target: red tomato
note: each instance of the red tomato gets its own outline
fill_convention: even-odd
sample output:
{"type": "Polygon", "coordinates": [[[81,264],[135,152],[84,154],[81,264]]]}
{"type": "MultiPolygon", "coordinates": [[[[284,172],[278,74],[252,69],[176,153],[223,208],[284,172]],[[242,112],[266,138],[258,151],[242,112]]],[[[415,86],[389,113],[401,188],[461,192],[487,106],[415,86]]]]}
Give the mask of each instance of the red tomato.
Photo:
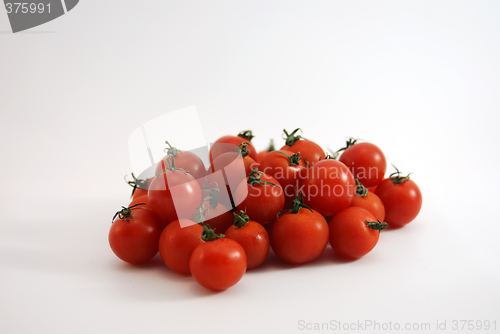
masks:
{"type": "MultiPolygon", "coordinates": [[[[216,171],[221,170],[227,167],[226,173],[233,173],[235,168],[240,168],[242,161],[246,176],[248,176],[257,162],[248,155],[248,151],[246,147],[241,151],[235,151],[223,153],[214,159],[209,169],[208,173],[212,173],[216,171]]],[[[241,143],[246,144],[247,143],[241,143]]]]}
{"type": "Polygon", "coordinates": [[[168,158],[173,157],[175,168],[182,169],[190,174],[197,180],[201,188],[204,184],[204,179],[206,175],[206,170],[204,165],[201,159],[197,155],[192,152],[188,151],[183,151],[171,146],[166,140],[166,144],[170,147],[165,150],[167,154],[157,165],[155,173],[156,176],[163,170],[164,170],[170,167],[168,158]]]}
{"type": "Polygon", "coordinates": [[[365,255],[373,249],[377,243],[379,239],[380,230],[385,228],[387,224],[379,222],[376,219],[370,212],[362,208],[356,207],[350,207],[335,215],[330,222],[329,227],[329,238],[331,246],[335,252],[344,257],[352,259],[357,259],[365,255]]]}
{"type": "Polygon", "coordinates": [[[300,153],[303,158],[308,165],[313,165],[321,159],[326,157],[324,150],[320,146],[314,142],[303,138],[299,135],[295,137],[295,133],[301,129],[296,129],[290,134],[285,130],[284,130],[286,137],[286,144],[279,150],[286,150],[295,153],[300,153]]]}
{"type": "Polygon", "coordinates": [[[191,273],[197,282],[201,285],[211,290],[220,291],[224,290],[236,284],[243,276],[246,271],[247,265],[247,258],[244,249],[238,242],[224,237],[216,239],[213,235],[213,230],[210,234],[211,229],[205,224],[203,237],[204,242],[195,248],[190,259],[190,267],[191,273]]]}
{"type": "Polygon", "coordinates": [[[351,173],[344,164],[333,159],[326,159],[318,162],[306,170],[308,171],[301,180],[301,188],[304,193],[304,202],[313,209],[318,211],[325,216],[330,216],[335,214],[350,206],[353,200],[355,193],[355,180],[351,173]]]}
{"type": "Polygon", "coordinates": [[[270,249],[270,242],[268,234],[265,228],[257,222],[249,220],[249,216],[245,214],[242,210],[239,215],[235,213],[234,225],[230,226],[225,233],[225,236],[230,239],[234,240],[240,244],[245,251],[247,258],[247,269],[252,269],[262,264],[267,257],[270,249]]]}
{"type": "Polygon", "coordinates": [[[248,178],[240,183],[236,190],[234,198],[236,206],[239,211],[244,211],[256,221],[262,224],[270,223],[276,219],[276,214],[282,210],[284,205],[284,194],[280,185],[276,179],[254,169],[248,178]]]}
{"type": "Polygon", "coordinates": [[[213,163],[213,160],[223,153],[230,152],[234,150],[240,143],[245,142],[249,144],[248,147],[249,155],[255,162],[257,159],[257,153],[254,147],[251,143],[251,139],[254,137],[251,130],[241,132],[236,136],[227,135],[220,138],[214,143],[210,149],[209,155],[210,157],[210,162],[213,163]]]}
{"type": "Polygon", "coordinates": [[[166,169],[153,178],[148,191],[149,204],[155,213],[167,224],[178,219],[190,219],[201,202],[201,189],[197,181],[189,174],[181,170],[166,169]]]}
{"type": "Polygon", "coordinates": [[[323,252],[328,243],[328,224],[322,215],[318,212],[302,206],[302,203],[297,207],[295,202],[291,211],[280,214],[277,220],[273,222],[270,231],[270,237],[271,247],[278,257],[287,262],[294,264],[306,263],[315,259],[323,252]]]}
{"type": "Polygon", "coordinates": [[[269,152],[261,161],[260,170],[264,173],[273,177],[277,180],[283,189],[285,197],[284,209],[290,209],[295,196],[295,190],[299,185],[300,177],[306,170],[306,166],[303,160],[299,154],[284,150],[280,150],[278,151],[269,152]]]}
{"type": "Polygon", "coordinates": [[[373,144],[365,142],[363,143],[356,143],[356,140],[351,140],[347,142],[347,147],[339,158],[339,161],[345,164],[350,170],[353,175],[357,176],[359,180],[365,187],[370,188],[375,186],[383,180],[386,170],[386,160],[384,155],[380,148],[373,144]]]}
{"type": "Polygon", "coordinates": [[[409,223],[415,219],[420,211],[422,204],[422,196],[419,188],[415,182],[407,177],[400,176],[398,171],[397,175],[383,180],[376,188],[375,193],[381,200],[383,202],[385,209],[385,220],[390,226],[397,227],[401,227],[409,223]]]}
{"type": "Polygon", "coordinates": [[[144,206],[133,206],[135,207],[124,208],[115,215],[108,237],[109,243],[112,250],[117,257],[126,262],[134,264],[138,264],[146,262],[153,258],[158,252],[158,243],[162,229],[162,225],[160,220],[153,211],[144,206]]]}
{"type": "Polygon", "coordinates": [[[159,253],[164,263],[171,269],[182,274],[190,274],[189,263],[191,255],[194,249],[203,242],[201,236],[203,229],[200,225],[186,219],[181,219],[170,223],[163,231],[159,240],[159,253]]]}
{"type": "Polygon", "coordinates": [[[356,189],[356,193],[351,204],[351,207],[360,207],[365,209],[374,215],[376,219],[383,222],[385,217],[385,209],[383,204],[380,198],[374,193],[365,188],[359,181],[356,177],[357,188],[356,189]]]}
{"type": "Polygon", "coordinates": [[[202,204],[198,209],[195,221],[198,223],[202,223],[209,224],[213,230],[217,233],[224,233],[232,225],[234,220],[233,215],[230,210],[227,206],[219,202],[219,189],[217,183],[215,188],[209,189],[208,195],[204,198],[204,202],[202,204]]]}

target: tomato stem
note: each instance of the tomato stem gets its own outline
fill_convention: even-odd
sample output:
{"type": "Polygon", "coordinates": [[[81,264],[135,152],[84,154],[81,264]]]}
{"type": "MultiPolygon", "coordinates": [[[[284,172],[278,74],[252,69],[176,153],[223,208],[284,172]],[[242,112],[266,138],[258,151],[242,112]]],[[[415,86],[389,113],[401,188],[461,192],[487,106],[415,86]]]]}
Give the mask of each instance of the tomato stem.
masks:
{"type": "Polygon", "coordinates": [[[261,180],[261,174],[265,174],[257,169],[255,166],[250,173],[248,177],[247,183],[253,186],[253,185],[257,185],[261,186],[266,185],[270,185],[279,187],[278,185],[270,182],[261,180]]]}
{"type": "Polygon", "coordinates": [[[203,201],[204,202],[208,200],[209,202],[210,207],[215,208],[217,208],[219,201],[220,190],[218,186],[217,182],[211,182],[215,184],[215,187],[211,189],[209,189],[208,184],[205,185],[207,186],[202,189],[205,189],[210,194],[204,198],[203,201]]]}
{"type": "Polygon", "coordinates": [[[300,198],[297,193],[297,189],[295,189],[295,198],[292,202],[292,206],[291,209],[284,210],[277,213],[276,218],[277,216],[277,220],[279,219],[279,215],[286,212],[290,212],[294,214],[296,214],[300,212],[300,210],[304,208],[309,210],[312,212],[314,211],[308,206],[304,204],[303,197],[303,193],[301,190],[300,194],[300,198]]]}
{"type": "Polygon", "coordinates": [[[241,131],[237,136],[249,140],[247,141],[251,141],[255,136],[253,135],[251,130],[244,130],[246,131],[241,131]]]}
{"type": "Polygon", "coordinates": [[[391,164],[396,170],[396,172],[392,173],[389,177],[394,184],[399,184],[404,183],[410,179],[410,175],[413,173],[410,173],[406,176],[400,176],[400,174],[402,174],[398,169],[397,167],[392,164],[391,164]]]}
{"type": "Polygon", "coordinates": [[[166,157],[166,159],[168,166],[157,174],[156,177],[157,177],[162,173],[168,170],[174,171],[179,171],[179,170],[186,173],[189,173],[189,171],[187,171],[182,168],[177,168],[175,165],[174,156],[173,156],[170,155],[166,157]]]}
{"type": "Polygon", "coordinates": [[[375,230],[377,230],[380,234],[380,231],[386,228],[387,228],[388,224],[385,222],[380,222],[380,220],[374,221],[370,221],[366,220],[366,221],[368,228],[375,230]]]}
{"type": "Polygon", "coordinates": [[[226,236],[223,234],[216,234],[212,228],[207,224],[203,225],[203,231],[201,237],[202,240],[206,242],[215,240],[218,239],[223,238],[226,236]]]}
{"type": "Polygon", "coordinates": [[[132,213],[131,209],[138,206],[143,205],[149,205],[145,203],[139,203],[128,207],[126,207],[122,206],[122,210],[116,212],[112,219],[112,224],[115,219],[118,216],[119,219],[125,219],[126,222],[131,221],[128,219],[132,217],[132,213]]]}
{"type": "Polygon", "coordinates": [[[283,130],[285,135],[284,140],[285,138],[285,144],[289,146],[293,146],[295,143],[297,141],[303,138],[301,135],[299,135],[295,136],[295,135],[298,131],[302,132],[303,131],[299,128],[297,128],[289,134],[286,129],[283,130]]]}
{"type": "Polygon", "coordinates": [[[335,152],[334,152],[330,150],[333,154],[333,159],[339,159],[337,158],[341,155],[339,154],[344,151],[350,147],[355,145],[356,144],[358,140],[362,140],[360,139],[356,139],[352,137],[349,137],[346,141],[346,146],[342,148],[341,148],[335,152]]]}
{"type": "Polygon", "coordinates": [[[249,144],[247,142],[243,142],[239,144],[237,149],[241,152],[242,157],[245,157],[249,155],[249,152],[247,148],[248,148],[249,144]]]}
{"type": "Polygon", "coordinates": [[[248,222],[249,221],[249,217],[250,216],[246,215],[246,208],[245,211],[242,210],[241,209],[239,214],[235,212],[233,214],[235,218],[234,219],[234,225],[239,228],[243,228],[248,222]]]}
{"type": "Polygon", "coordinates": [[[289,160],[290,166],[294,166],[299,164],[299,161],[303,158],[300,156],[300,152],[298,152],[290,156],[285,153],[281,151],[276,151],[276,152],[286,156],[289,160]]]}
{"type": "Polygon", "coordinates": [[[148,183],[149,179],[144,180],[142,179],[137,179],[134,174],[135,173],[131,173],[132,177],[133,177],[133,181],[127,181],[125,175],[125,180],[129,185],[133,187],[132,193],[130,197],[131,198],[132,198],[137,188],[144,189],[142,190],[147,190],[148,188],[148,183]]]}
{"type": "Polygon", "coordinates": [[[181,151],[176,148],[171,146],[168,141],[165,141],[165,142],[169,147],[164,149],[164,152],[169,156],[177,157],[181,151]]]}
{"type": "Polygon", "coordinates": [[[355,178],[356,184],[356,188],[355,192],[357,196],[363,197],[367,197],[368,195],[368,189],[362,184],[360,182],[358,178],[358,175],[356,175],[355,178]]]}
{"type": "Polygon", "coordinates": [[[271,138],[269,146],[267,150],[267,152],[270,152],[275,151],[274,140],[272,139],[271,138]]]}
{"type": "Polygon", "coordinates": [[[195,213],[194,212],[192,216],[194,217],[195,224],[196,223],[200,225],[203,225],[205,218],[206,213],[209,212],[209,208],[204,209],[206,208],[205,207],[203,203],[198,207],[197,206],[195,213]]]}

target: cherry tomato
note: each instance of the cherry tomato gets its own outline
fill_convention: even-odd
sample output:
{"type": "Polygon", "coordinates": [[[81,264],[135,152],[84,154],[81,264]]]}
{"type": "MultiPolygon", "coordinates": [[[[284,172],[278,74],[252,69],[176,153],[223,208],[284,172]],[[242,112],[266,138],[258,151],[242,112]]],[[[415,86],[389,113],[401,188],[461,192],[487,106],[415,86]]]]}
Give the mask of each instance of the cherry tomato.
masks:
{"type": "Polygon", "coordinates": [[[204,225],[204,233],[202,237],[204,242],[195,248],[190,259],[190,267],[191,273],[197,282],[201,285],[209,289],[217,291],[224,290],[236,284],[243,276],[246,271],[247,265],[247,259],[246,254],[242,246],[236,241],[220,236],[216,237],[213,231],[206,225],[204,225]]]}
{"type": "Polygon", "coordinates": [[[274,178],[264,173],[254,169],[247,179],[241,182],[237,188],[234,197],[236,206],[239,211],[244,211],[256,221],[261,224],[265,224],[270,223],[276,219],[276,214],[283,209],[285,199],[283,191],[278,181],[274,178]]]}
{"type": "Polygon", "coordinates": [[[391,227],[401,227],[409,223],[415,219],[420,211],[422,204],[422,195],[420,190],[416,183],[407,176],[400,176],[398,170],[395,177],[393,173],[389,178],[383,180],[376,188],[375,193],[381,200],[383,202],[385,209],[385,220],[391,227]]]}
{"type": "Polygon", "coordinates": [[[373,144],[368,142],[358,143],[354,140],[350,139],[347,143],[346,147],[339,159],[339,161],[345,164],[350,170],[353,175],[357,176],[359,180],[365,187],[370,188],[375,186],[383,180],[386,170],[386,160],[384,155],[380,148],[373,144]]]}
{"type": "Polygon", "coordinates": [[[350,206],[353,200],[355,193],[355,180],[351,173],[343,163],[333,159],[326,159],[318,162],[307,169],[306,177],[301,177],[301,188],[304,193],[304,202],[313,209],[318,211],[325,216],[330,216],[335,214],[350,206]]]}
{"type": "Polygon", "coordinates": [[[384,229],[388,224],[379,222],[370,212],[362,208],[356,207],[350,207],[335,215],[330,222],[329,227],[329,238],[330,244],[336,253],[344,257],[352,259],[358,259],[370,252],[375,246],[379,239],[380,230],[384,229]]]}
{"type": "Polygon", "coordinates": [[[223,153],[214,159],[209,169],[208,173],[212,173],[216,171],[221,170],[227,167],[226,173],[235,173],[234,169],[240,167],[242,161],[244,168],[246,176],[248,176],[257,162],[249,156],[248,146],[247,143],[240,143],[240,151],[237,150],[229,152],[223,153]]]}
{"type": "Polygon", "coordinates": [[[296,132],[300,130],[300,128],[296,129],[290,134],[285,130],[284,130],[286,137],[286,144],[279,150],[286,150],[294,153],[298,153],[302,156],[306,163],[310,165],[314,165],[318,161],[326,156],[324,151],[319,145],[312,141],[303,138],[299,135],[295,136],[296,132]]]}
{"type": "Polygon", "coordinates": [[[165,169],[153,178],[148,191],[149,204],[155,213],[167,224],[178,219],[190,219],[201,202],[201,189],[197,181],[190,174],[178,169],[165,169]]]}
{"type": "Polygon", "coordinates": [[[365,188],[359,181],[356,177],[357,188],[356,189],[356,195],[354,197],[350,207],[360,207],[365,209],[374,215],[375,219],[383,222],[385,218],[385,209],[383,204],[380,198],[374,193],[365,188]]]}
{"type": "Polygon", "coordinates": [[[203,230],[202,226],[190,220],[184,219],[180,219],[172,222],[164,229],[159,240],[159,253],[164,263],[171,269],[182,274],[190,274],[189,263],[191,255],[194,249],[203,242],[201,236],[203,230]]]}
{"type": "Polygon", "coordinates": [[[236,136],[227,135],[220,138],[211,146],[209,154],[210,158],[210,162],[213,163],[213,160],[223,153],[230,152],[234,150],[240,143],[245,142],[249,144],[248,147],[249,155],[255,162],[257,159],[257,153],[254,147],[251,142],[251,139],[254,137],[251,130],[247,130],[241,132],[236,136]]]}
{"type": "Polygon", "coordinates": [[[162,228],[162,223],[152,210],[142,205],[124,208],[116,214],[109,232],[108,238],[111,249],[117,257],[126,262],[134,264],[138,264],[146,262],[153,258],[158,252],[158,244],[162,228]]]}
{"type": "Polygon", "coordinates": [[[307,207],[303,204],[302,198],[296,200],[290,211],[280,214],[277,220],[273,222],[270,231],[270,237],[271,247],[278,257],[287,262],[294,264],[306,263],[315,259],[323,252],[327,245],[329,232],[327,223],[323,216],[318,212],[307,207]]]}
{"type": "Polygon", "coordinates": [[[244,211],[240,211],[240,214],[234,213],[235,218],[234,220],[234,224],[229,227],[225,233],[225,236],[230,239],[234,240],[240,244],[245,251],[247,258],[247,269],[252,269],[262,264],[267,257],[270,249],[270,242],[268,234],[265,228],[257,222],[250,220],[248,215],[246,215],[244,211]]]}
{"type": "Polygon", "coordinates": [[[283,189],[285,197],[284,209],[290,209],[295,196],[295,188],[299,186],[300,177],[306,170],[306,166],[302,158],[299,153],[294,153],[284,150],[277,151],[270,152],[263,158],[259,169],[266,174],[275,178],[280,184],[283,189]]]}
{"type": "Polygon", "coordinates": [[[182,169],[194,177],[193,178],[197,180],[201,187],[203,186],[205,181],[206,171],[205,167],[201,159],[197,155],[192,152],[188,151],[181,151],[176,148],[171,146],[167,140],[166,143],[169,147],[165,150],[167,154],[157,165],[155,175],[158,175],[161,171],[166,169],[173,164],[169,161],[170,157],[173,157],[173,161],[174,167],[178,169],[182,169]]]}

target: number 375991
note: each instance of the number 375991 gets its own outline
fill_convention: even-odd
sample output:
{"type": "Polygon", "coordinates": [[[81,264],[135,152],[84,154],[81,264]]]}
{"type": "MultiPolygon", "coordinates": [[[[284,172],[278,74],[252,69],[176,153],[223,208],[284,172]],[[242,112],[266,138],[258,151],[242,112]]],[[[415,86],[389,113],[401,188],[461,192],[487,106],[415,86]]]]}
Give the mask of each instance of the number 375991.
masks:
{"type": "Polygon", "coordinates": [[[50,3],[46,4],[42,3],[5,3],[5,6],[8,14],[13,13],[43,13],[45,12],[50,13],[51,8],[50,7],[50,3]]]}

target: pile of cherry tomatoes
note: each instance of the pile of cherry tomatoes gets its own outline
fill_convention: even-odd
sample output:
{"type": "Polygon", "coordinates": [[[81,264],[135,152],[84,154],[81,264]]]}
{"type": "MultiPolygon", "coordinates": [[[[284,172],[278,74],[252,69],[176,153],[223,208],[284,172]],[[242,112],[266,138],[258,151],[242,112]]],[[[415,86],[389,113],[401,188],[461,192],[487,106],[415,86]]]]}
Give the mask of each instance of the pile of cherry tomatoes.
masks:
{"type": "Polygon", "coordinates": [[[318,144],[301,136],[299,128],[290,133],[284,130],[285,145],[276,151],[271,143],[269,149],[257,153],[251,142],[253,136],[251,131],[244,131],[235,136],[222,136],[210,147],[210,165],[207,169],[200,158],[192,152],[178,149],[166,142],[165,156],[155,167],[154,176],[145,179],[135,178],[127,183],[133,186],[132,202],[114,215],[109,235],[111,250],[122,260],[134,264],[146,263],[158,253],[167,267],[181,274],[192,275],[199,284],[213,290],[225,290],[238,282],[246,271],[259,266],[265,261],[271,248],[281,260],[294,264],[302,264],[316,259],[325,249],[329,243],[335,252],[344,258],[357,259],[369,253],[377,244],[380,232],[388,226],[398,228],[410,223],[419,213],[422,203],[421,192],[414,181],[397,170],[385,178],[387,164],[383,152],[375,144],[349,139],[344,147],[328,155],[318,144]]]}

